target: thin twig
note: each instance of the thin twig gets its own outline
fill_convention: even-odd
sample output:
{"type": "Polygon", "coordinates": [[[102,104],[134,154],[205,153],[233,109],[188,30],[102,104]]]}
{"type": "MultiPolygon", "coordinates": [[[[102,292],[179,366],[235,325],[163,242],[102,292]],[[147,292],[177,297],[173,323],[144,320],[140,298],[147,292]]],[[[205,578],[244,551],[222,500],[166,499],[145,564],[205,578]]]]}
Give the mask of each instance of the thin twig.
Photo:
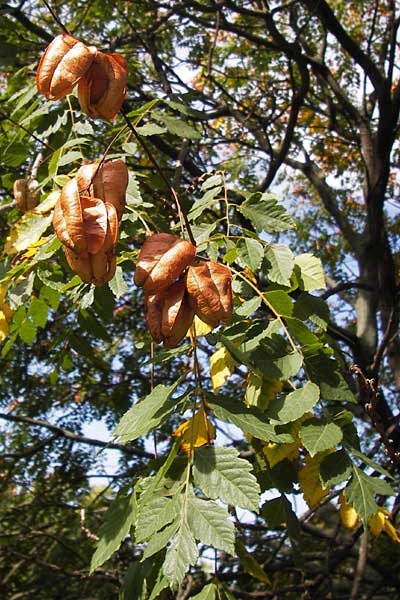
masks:
{"type": "Polygon", "coordinates": [[[189,223],[185,212],[179,198],[178,194],[165,174],[157,162],[151,151],[147,145],[137,132],[135,128],[132,124],[127,114],[123,108],[121,108],[121,112],[126,122],[128,127],[144,150],[166,186],[173,200],[177,207],[179,217],[183,219],[189,239],[194,246],[196,243],[189,223]]]}
{"type": "Polygon", "coordinates": [[[42,0],[47,9],[48,9],[54,20],[61,28],[64,32],[66,34],[70,35],[69,31],[68,30],[55,13],[51,7],[46,0],[42,0]]]}

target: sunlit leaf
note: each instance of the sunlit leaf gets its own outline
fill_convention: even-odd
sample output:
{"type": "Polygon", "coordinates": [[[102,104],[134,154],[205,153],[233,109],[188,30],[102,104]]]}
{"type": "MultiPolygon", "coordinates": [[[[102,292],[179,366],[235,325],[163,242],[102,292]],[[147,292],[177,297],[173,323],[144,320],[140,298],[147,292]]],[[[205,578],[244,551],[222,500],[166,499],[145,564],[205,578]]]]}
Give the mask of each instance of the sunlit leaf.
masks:
{"type": "Polygon", "coordinates": [[[220,498],[223,502],[258,512],[260,490],[256,479],[251,472],[251,466],[249,462],[243,459],[239,458],[237,450],[233,448],[205,446],[196,450],[194,459],[193,474],[195,484],[211,499],[220,498]]]}
{"type": "Polygon", "coordinates": [[[90,571],[92,573],[107,560],[108,560],[113,553],[118,550],[122,542],[128,534],[130,529],[134,523],[136,516],[137,505],[136,504],[136,495],[133,493],[127,496],[119,496],[113,501],[104,518],[104,522],[99,533],[99,539],[96,550],[91,560],[90,571]]]}

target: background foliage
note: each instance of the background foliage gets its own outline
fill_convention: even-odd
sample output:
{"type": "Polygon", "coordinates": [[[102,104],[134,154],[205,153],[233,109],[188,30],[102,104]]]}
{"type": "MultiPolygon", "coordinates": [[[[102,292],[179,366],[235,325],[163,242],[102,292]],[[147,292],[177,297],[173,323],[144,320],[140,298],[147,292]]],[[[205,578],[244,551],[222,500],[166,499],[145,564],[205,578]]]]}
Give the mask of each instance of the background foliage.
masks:
{"type": "Polygon", "coordinates": [[[1,279],[0,297],[1,375],[1,542],[0,593],[5,598],[196,598],[398,598],[398,479],[400,440],[397,401],[400,382],[398,275],[399,190],[398,186],[400,89],[398,67],[400,14],[393,0],[263,2],[204,1],[52,2],[53,11],[74,36],[107,52],[121,52],[129,62],[129,84],[124,110],[142,142],[137,141],[122,115],[110,124],[81,114],[75,95],[49,103],[36,93],[35,72],[41,52],[61,30],[44,2],[29,1],[1,3],[0,191],[1,279]],[[230,264],[234,275],[235,308],[231,323],[210,333],[198,329],[175,350],[153,349],[143,316],[143,295],[133,284],[134,263],[147,231],[182,231],[170,186],[179,193],[202,256],[230,264]],[[124,158],[130,177],[115,280],[95,290],[72,274],[50,226],[55,195],[81,164],[104,156],[124,158]],[[39,180],[42,204],[24,215],[16,209],[12,194],[13,181],[26,176],[39,180]],[[119,455],[115,469],[107,458],[110,448],[119,455]],[[106,426],[110,430],[106,442],[99,432],[106,426]]]}

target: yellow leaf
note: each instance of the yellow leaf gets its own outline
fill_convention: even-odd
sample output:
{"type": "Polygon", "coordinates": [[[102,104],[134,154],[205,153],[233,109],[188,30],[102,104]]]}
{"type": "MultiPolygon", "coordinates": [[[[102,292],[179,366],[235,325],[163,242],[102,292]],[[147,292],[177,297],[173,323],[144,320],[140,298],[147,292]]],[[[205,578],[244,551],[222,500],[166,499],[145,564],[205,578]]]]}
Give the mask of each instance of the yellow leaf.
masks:
{"type": "Polygon", "coordinates": [[[271,442],[267,444],[263,447],[263,451],[268,460],[270,467],[273,468],[277,464],[283,460],[287,458],[291,460],[297,458],[298,454],[298,448],[299,446],[297,442],[280,444],[271,442]]]}
{"type": "Polygon", "coordinates": [[[248,280],[255,284],[258,284],[256,277],[252,271],[247,267],[246,266],[243,270],[244,275],[246,276],[248,280]]]}
{"type": "Polygon", "coordinates": [[[27,259],[33,257],[36,253],[40,246],[47,242],[48,238],[49,237],[41,237],[39,240],[27,248],[27,250],[22,254],[21,258],[23,259],[27,259]]]}
{"type": "MultiPolygon", "coordinates": [[[[203,321],[196,315],[195,314],[194,320],[192,326],[193,327],[197,337],[203,336],[208,334],[209,333],[213,330],[213,327],[203,321]]],[[[191,333],[191,328],[189,328],[187,335],[187,337],[190,337],[191,333]]]]}
{"type": "Polygon", "coordinates": [[[223,346],[214,353],[210,358],[210,374],[213,387],[215,393],[218,393],[219,389],[233,372],[234,368],[234,361],[227,349],[223,346]]]}
{"type": "Polygon", "coordinates": [[[301,441],[298,434],[303,421],[309,419],[312,413],[307,412],[302,417],[291,423],[287,431],[290,433],[294,440],[294,442],[288,443],[273,443],[271,442],[263,446],[263,451],[268,460],[270,467],[272,468],[277,464],[286,458],[290,460],[296,459],[298,456],[298,450],[302,445],[301,441]]]}
{"type": "Polygon", "coordinates": [[[314,507],[326,496],[328,490],[322,487],[320,480],[320,464],[322,460],[330,451],[319,453],[312,458],[309,454],[305,458],[305,466],[298,472],[299,482],[305,500],[311,509],[314,507]]]}
{"type": "Polygon", "coordinates": [[[261,410],[266,410],[270,403],[281,390],[283,385],[282,382],[276,379],[267,379],[254,373],[250,372],[247,378],[247,383],[245,395],[245,401],[248,406],[256,406],[261,410]]]}
{"type": "Polygon", "coordinates": [[[206,413],[202,405],[196,414],[191,418],[179,426],[173,434],[177,437],[181,437],[181,448],[187,455],[191,454],[194,448],[213,443],[215,436],[215,428],[209,421],[206,413]]]}
{"type": "Polygon", "coordinates": [[[1,309],[0,311],[0,343],[3,342],[7,335],[9,330],[8,322],[4,313],[1,309]]]}
{"type": "Polygon", "coordinates": [[[393,525],[390,520],[390,513],[386,509],[380,508],[376,514],[372,516],[369,521],[369,525],[370,529],[374,536],[379,536],[382,532],[386,532],[391,539],[397,543],[400,543],[400,538],[396,529],[393,525]]]}
{"type": "Polygon", "coordinates": [[[343,524],[345,528],[352,529],[357,525],[358,521],[358,515],[356,511],[351,504],[347,503],[343,493],[339,497],[340,510],[339,511],[340,517],[343,524]]]}
{"type": "Polygon", "coordinates": [[[61,191],[51,191],[48,196],[37,206],[35,208],[32,212],[40,214],[46,214],[50,212],[54,208],[57,201],[61,194],[61,191]]]}

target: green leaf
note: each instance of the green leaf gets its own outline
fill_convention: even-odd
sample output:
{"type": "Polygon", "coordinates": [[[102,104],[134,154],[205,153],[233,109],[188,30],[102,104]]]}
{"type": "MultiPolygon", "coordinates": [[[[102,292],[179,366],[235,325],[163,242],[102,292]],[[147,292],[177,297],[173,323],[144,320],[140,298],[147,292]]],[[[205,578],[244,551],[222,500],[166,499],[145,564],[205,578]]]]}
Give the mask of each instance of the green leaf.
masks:
{"type": "Polygon", "coordinates": [[[226,507],[220,506],[214,502],[197,498],[194,494],[190,494],[188,501],[188,525],[195,538],[202,543],[234,555],[234,545],[235,535],[233,522],[229,520],[229,514],[226,507]]]}
{"type": "Polygon", "coordinates": [[[23,320],[18,329],[18,333],[21,339],[27,344],[32,344],[35,340],[37,329],[35,325],[32,321],[27,319],[23,320]]]}
{"type": "Polygon", "coordinates": [[[243,543],[240,539],[237,539],[235,546],[237,555],[245,571],[257,579],[265,584],[269,585],[271,584],[270,580],[264,570],[261,566],[249,552],[248,552],[243,543]]]}
{"type": "Polygon", "coordinates": [[[219,201],[218,197],[223,189],[220,185],[219,187],[208,189],[202,197],[194,203],[191,209],[188,214],[189,220],[194,221],[207,209],[212,207],[219,201]]]}
{"type": "Polygon", "coordinates": [[[290,286],[290,280],[294,267],[294,258],[293,254],[286,244],[270,244],[266,249],[265,256],[270,266],[267,272],[268,279],[273,282],[285,286],[290,286]]]}
{"type": "Polygon", "coordinates": [[[5,166],[12,167],[19,167],[27,159],[29,152],[29,147],[26,143],[15,141],[10,144],[7,147],[2,153],[2,162],[5,166]]]}
{"type": "Polygon", "coordinates": [[[145,541],[158,531],[174,520],[177,515],[177,508],[176,503],[170,498],[163,496],[151,496],[144,504],[139,496],[138,507],[138,515],[135,539],[138,543],[145,541]]]}
{"type": "Polygon", "coordinates": [[[162,591],[168,587],[169,587],[169,583],[167,579],[164,575],[161,570],[160,570],[157,582],[156,582],[148,600],[156,600],[162,591]]]}
{"type": "Polygon", "coordinates": [[[251,238],[246,237],[239,240],[237,244],[238,255],[242,260],[245,266],[249,268],[251,271],[256,272],[260,267],[263,257],[264,252],[262,244],[256,240],[251,238]]]}
{"type": "Polygon", "coordinates": [[[220,174],[216,174],[207,178],[202,184],[200,190],[203,192],[213,187],[219,186],[223,185],[223,179],[221,175],[220,174]]]}
{"type": "Polygon", "coordinates": [[[337,363],[334,359],[328,357],[321,352],[311,356],[305,356],[305,365],[310,378],[314,382],[320,386],[321,396],[324,400],[331,401],[338,401],[356,403],[356,400],[345,379],[337,363]]]}
{"type": "Polygon", "coordinates": [[[288,433],[278,434],[273,426],[266,422],[265,414],[260,411],[255,407],[246,407],[241,401],[225,398],[216,397],[212,400],[208,401],[208,405],[219,419],[230,422],[238,427],[245,433],[252,435],[260,440],[278,443],[290,443],[294,441],[293,437],[288,433]]]}
{"type": "Polygon", "coordinates": [[[264,296],[268,304],[275,314],[281,316],[290,317],[293,313],[293,303],[291,297],[285,292],[281,290],[272,290],[274,291],[265,292],[264,296]]]}
{"type": "Polygon", "coordinates": [[[217,591],[218,590],[217,586],[213,583],[211,583],[203,587],[203,588],[199,593],[194,596],[190,596],[190,600],[215,600],[217,591]]]}
{"type": "Polygon", "coordinates": [[[320,341],[318,337],[300,320],[296,318],[286,318],[286,323],[290,332],[297,340],[302,346],[312,346],[321,347],[320,341]]]}
{"type": "Polygon", "coordinates": [[[296,375],[301,367],[303,360],[302,356],[299,352],[295,352],[289,349],[285,338],[278,334],[272,334],[271,337],[262,338],[258,346],[250,355],[251,360],[256,367],[269,379],[277,379],[286,380],[296,375]]]}
{"type": "Polygon", "coordinates": [[[157,112],[157,118],[164,123],[167,128],[171,133],[180,137],[185,138],[196,140],[201,139],[201,133],[187,123],[174,117],[161,114],[157,112]]]}
{"type": "Polygon", "coordinates": [[[308,381],[303,388],[299,388],[285,396],[281,396],[274,399],[267,410],[266,413],[269,418],[285,423],[293,422],[302,416],[307,412],[312,409],[319,399],[319,390],[318,386],[308,381]]]}
{"type": "Polygon", "coordinates": [[[31,213],[25,213],[21,219],[15,224],[10,243],[12,253],[20,252],[27,249],[30,246],[37,242],[52,222],[52,214],[48,215],[42,215],[31,213]],[[14,231],[15,231],[15,236],[13,236],[14,231]]]}
{"type": "Polygon", "coordinates": [[[307,421],[303,424],[299,431],[299,435],[305,448],[306,448],[311,456],[315,455],[319,452],[330,449],[335,447],[342,441],[343,435],[341,428],[333,422],[321,423],[315,419],[307,421]]]}
{"type": "Polygon", "coordinates": [[[54,310],[57,310],[60,300],[60,294],[58,291],[51,288],[45,285],[41,288],[40,294],[40,298],[44,299],[47,304],[54,310]]]}
{"type": "Polygon", "coordinates": [[[257,296],[242,303],[239,307],[235,309],[235,313],[240,316],[244,317],[248,317],[258,309],[262,301],[260,297],[257,296]]]}
{"type": "Polygon", "coordinates": [[[250,471],[252,467],[248,461],[239,458],[237,449],[232,448],[208,446],[196,449],[194,458],[193,475],[195,484],[211,499],[219,498],[227,504],[240,507],[258,512],[260,490],[256,479],[250,471]]]}
{"type": "Polygon", "coordinates": [[[250,220],[258,232],[265,231],[269,233],[273,233],[285,231],[295,228],[295,223],[283,206],[278,204],[278,200],[269,193],[259,194],[258,193],[250,196],[238,209],[244,216],[250,220]]]}
{"type": "Polygon", "coordinates": [[[350,477],[352,470],[352,464],[348,456],[344,450],[340,450],[334,453],[329,454],[322,459],[320,466],[320,479],[321,483],[324,488],[331,488],[341,483],[350,477]]]}
{"type": "Polygon", "coordinates": [[[325,331],[327,328],[330,316],[329,312],[329,308],[327,304],[323,299],[303,291],[297,299],[294,307],[293,316],[303,321],[308,319],[325,331]]]}
{"type": "Polygon", "coordinates": [[[369,466],[386,477],[393,479],[393,476],[384,468],[380,464],[373,460],[368,457],[361,452],[356,449],[357,448],[351,447],[350,451],[353,455],[361,461],[369,466]]]}
{"type": "Polygon", "coordinates": [[[179,519],[175,520],[161,531],[155,533],[150,539],[145,549],[141,560],[143,561],[150,557],[162,549],[166,547],[168,543],[178,530],[180,525],[179,519]]]}
{"type": "Polygon", "coordinates": [[[175,588],[179,586],[190,566],[194,565],[198,557],[198,550],[197,545],[186,521],[183,521],[181,526],[174,539],[171,545],[167,550],[165,560],[162,568],[165,575],[170,583],[171,587],[175,588]]]}
{"type": "Polygon", "coordinates": [[[300,524],[289,500],[283,494],[279,497],[265,502],[261,510],[262,515],[270,527],[275,528],[285,526],[291,538],[298,539],[301,532],[300,524]]]}
{"type": "Polygon", "coordinates": [[[70,151],[63,155],[59,158],[57,163],[58,167],[64,166],[72,163],[79,160],[82,160],[82,155],[80,151],[70,151]]]}
{"type": "Polygon", "coordinates": [[[205,244],[209,239],[211,235],[217,226],[216,222],[210,224],[206,223],[201,223],[197,225],[192,225],[192,232],[196,242],[198,248],[201,244],[205,244]]]}
{"type": "Polygon", "coordinates": [[[81,297],[79,300],[79,306],[81,310],[85,310],[91,306],[93,304],[94,300],[94,286],[90,285],[83,295],[81,297]]]}
{"type": "Polygon", "coordinates": [[[295,259],[295,272],[301,289],[308,291],[319,289],[325,289],[326,287],[325,278],[322,266],[321,260],[313,255],[308,253],[299,255],[295,259]]]}
{"type": "Polygon", "coordinates": [[[28,311],[28,315],[32,320],[34,324],[40,327],[44,327],[47,321],[48,314],[49,310],[49,307],[44,300],[34,297],[33,297],[30,304],[28,311]]]}
{"type": "Polygon", "coordinates": [[[127,496],[119,496],[113,501],[104,517],[104,522],[100,530],[100,538],[97,544],[96,550],[92,558],[90,568],[90,575],[97,568],[110,558],[113,553],[118,550],[122,542],[128,534],[130,529],[134,523],[137,509],[135,492],[127,496]]]}
{"type": "Polygon", "coordinates": [[[111,290],[116,298],[120,298],[126,294],[128,290],[128,286],[123,276],[123,271],[121,267],[117,265],[116,271],[114,276],[108,284],[111,290]]]}
{"type": "Polygon", "coordinates": [[[139,135],[146,136],[159,135],[164,134],[167,130],[167,128],[159,126],[158,124],[154,123],[148,123],[142,126],[136,127],[136,131],[139,135]]]}
{"type": "Polygon", "coordinates": [[[393,490],[388,483],[376,477],[371,477],[358,468],[353,465],[353,472],[351,480],[345,489],[344,492],[347,503],[350,503],[356,511],[363,525],[366,526],[371,517],[377,512],[379,508],[375,500],[374,494],[393,495],[393,490]]]}
{"type": "Polygon", "coordinates": [[[122,443],[125,443],[146,435],[163,421],[172,411],[177,403],[173,400],[168,400],[171,395],[179,385],[180,380],[168,387],[161,384],[157,385],[150,394],[135,404],[135,406],[126,413],[122,417],[113,434],[118,437],[122,443]]]}

